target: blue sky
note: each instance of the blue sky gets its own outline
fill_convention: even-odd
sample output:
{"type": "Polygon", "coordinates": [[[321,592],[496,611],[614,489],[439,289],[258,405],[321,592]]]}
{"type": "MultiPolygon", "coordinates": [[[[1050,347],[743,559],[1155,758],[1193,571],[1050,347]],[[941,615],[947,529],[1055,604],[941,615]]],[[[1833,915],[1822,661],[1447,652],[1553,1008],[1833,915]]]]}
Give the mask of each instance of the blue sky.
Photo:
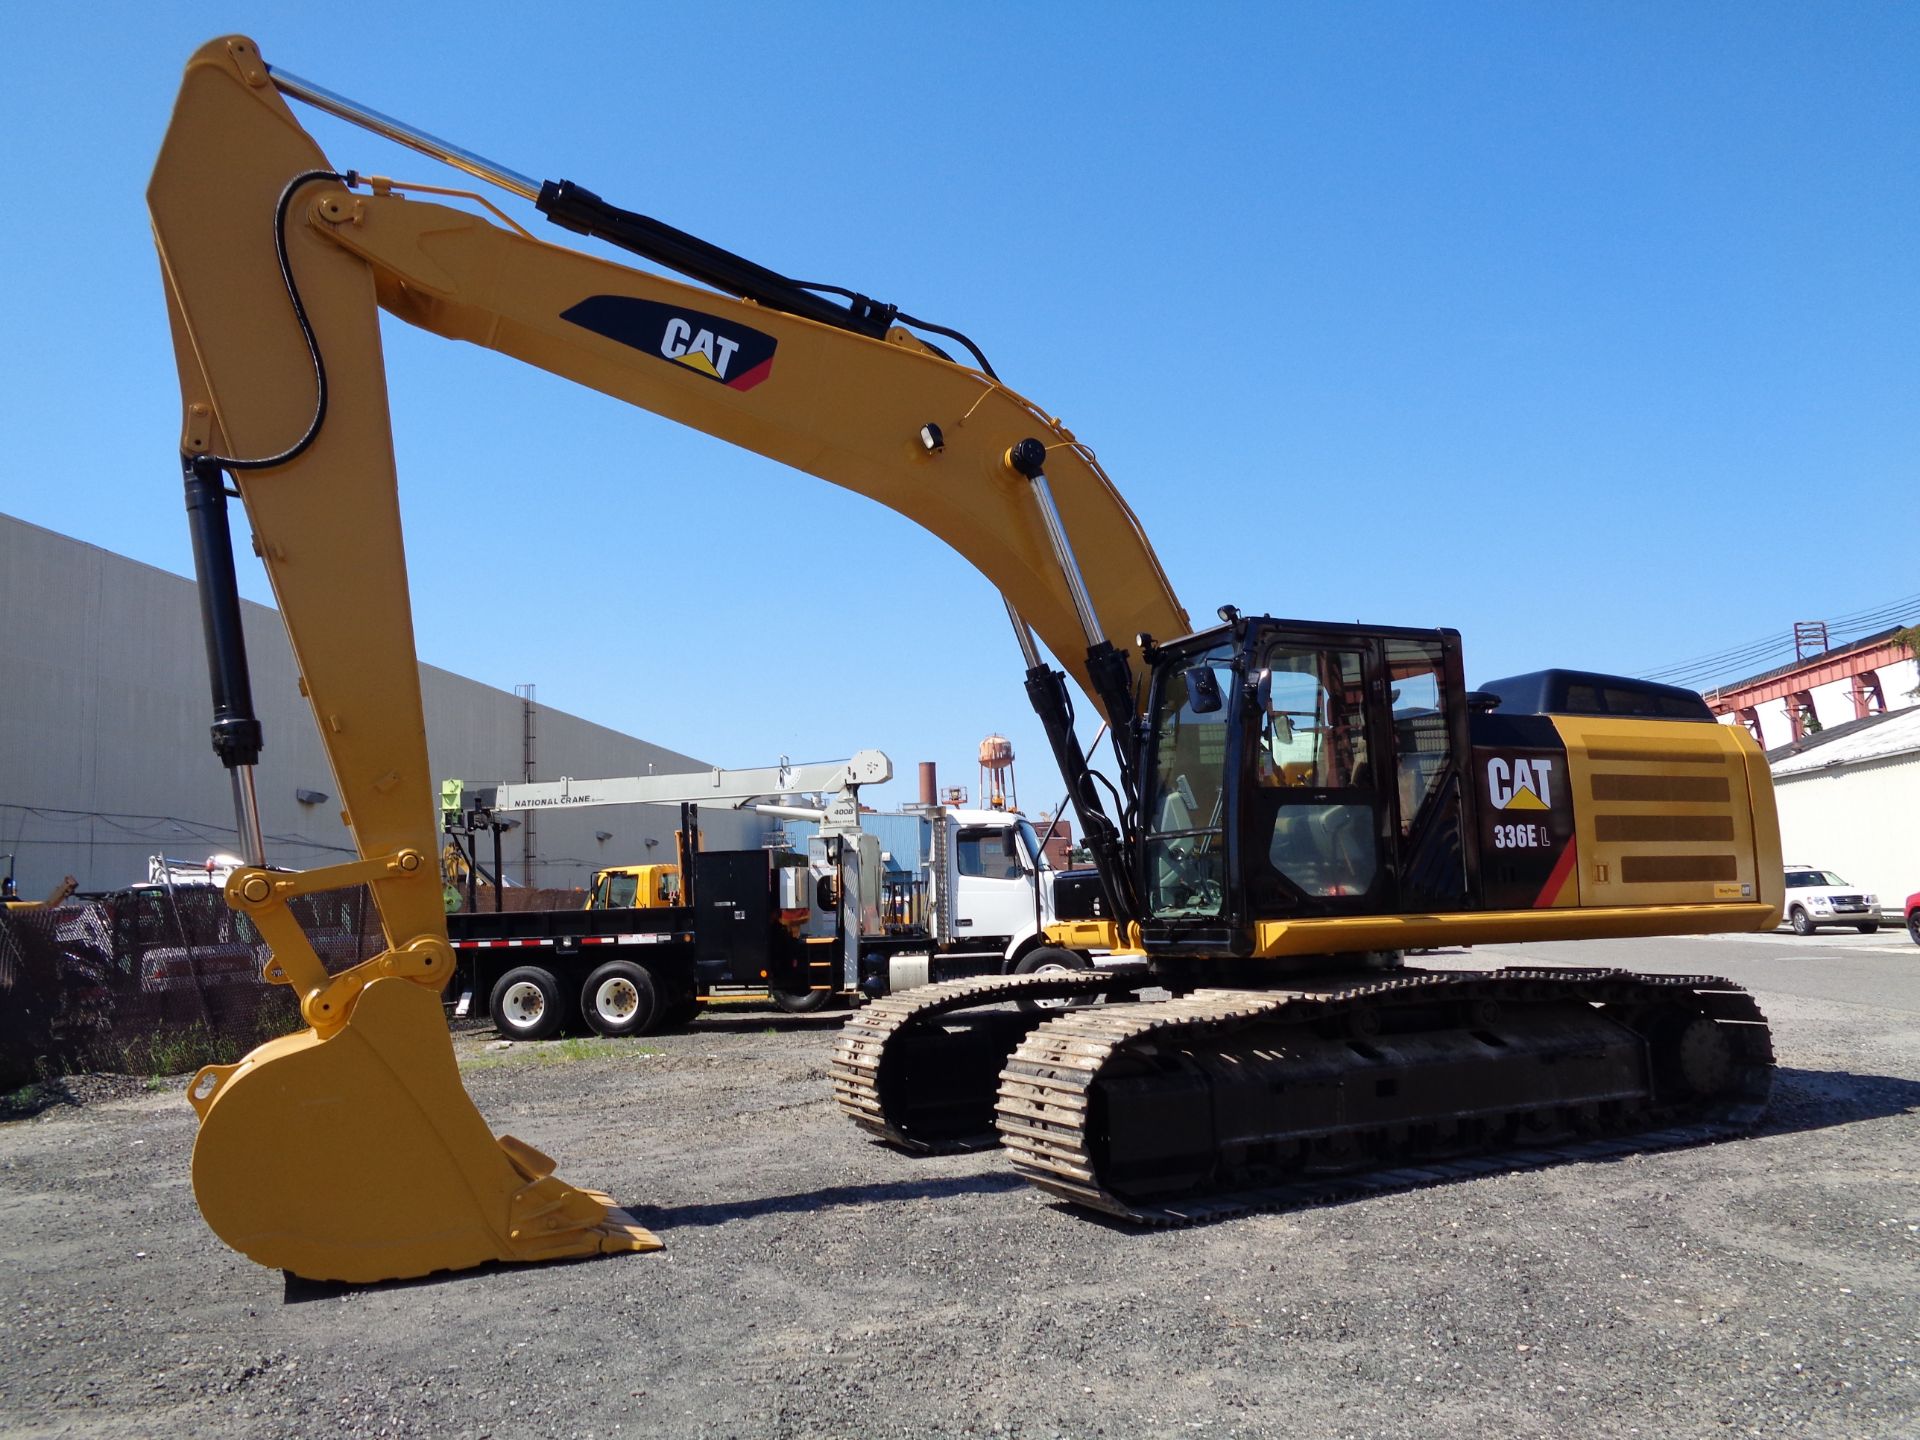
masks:
{"type": "MultiPolygon", "coordinates": [[[[1091,443],[1139,515],[1196,620],[1228,601],[1254,613],[1459,627],[1472,680],[1555,664],[1638,672],[1911,593],[1920,441],[1920,8],[1903,5],[497,5],[134,4],[14,7],[0,123],[12,153],[14,209],[0,239],[7,369],[0,420],[11,454],[0,510],[180,573],[191,572],[174,456],[179,403],[142,194],[185,58],[205,38],[243,30],[279,65],[530,174],[577,182],[788,273],[851,286],[970,333],[1003,376],[1091,443]]],[[[979,737],[1012,735],[1029,809],[1058,798],[1003,615],[985,581],[906,521],[863,500],[499,358],[388,324],[387,338],[421,658],[723,764],[826,758],[871,745],[971,786],[979,737]]],[[[443,181],[431,163],[307,111],[302,116],[337,165],[443,181]]]]}

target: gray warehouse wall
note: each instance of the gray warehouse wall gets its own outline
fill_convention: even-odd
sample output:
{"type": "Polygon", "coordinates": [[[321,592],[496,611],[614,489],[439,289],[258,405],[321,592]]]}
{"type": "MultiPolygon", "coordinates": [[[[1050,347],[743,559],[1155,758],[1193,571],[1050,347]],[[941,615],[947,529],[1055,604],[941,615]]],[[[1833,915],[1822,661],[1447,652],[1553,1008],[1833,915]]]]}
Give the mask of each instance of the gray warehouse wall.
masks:
{"type": "MultiPolygon", "coordinates": [[[[0,514],[0,852],[15,852],[21,894],[36,897],[71,872],[87,890],[111,890],[145,877],[147,857],[158,852],[190,860],[235,847],[230,785],[208,742],[210,703],[194,582],[0,514]]],[[[305,869],[353,858],[337,800],[303,806],[295,790],[337,795],[278,615],[271,607],[242,602],[256,702],[267,740],[256,779],[270,862],[305,869]]],[[[420,669],[433,774],[478,782],[521,779],[523,714],[520,697],[424,664],[420,669]]],[[[534,885],[581,885],[599,865],[671,857],[677,809],[629,807],[539,815],[534,885]]],[[[698,771],[707,763],[556,710],[535,707],[536,779],[698,771]]],[[[712,847],[756,847],[770,826],[758,816],[703,810],[705,842],[712,847]]],[[[519,831],[502,837],[509,878],[526,884],[519,831]]]]}

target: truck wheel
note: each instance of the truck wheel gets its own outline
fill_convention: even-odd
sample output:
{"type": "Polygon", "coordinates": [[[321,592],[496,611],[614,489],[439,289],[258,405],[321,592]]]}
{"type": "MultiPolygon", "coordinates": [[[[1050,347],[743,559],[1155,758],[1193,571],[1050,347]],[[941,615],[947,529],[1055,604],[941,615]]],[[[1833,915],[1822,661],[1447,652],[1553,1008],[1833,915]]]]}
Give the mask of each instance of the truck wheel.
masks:
{"type": "Polygon", "coordinates": [[[504,974],[492,990],[489,1003],[491,1017],[498,1032],[513,1039],[535,1040],[549,1038],[560,1030],[565,1019],[565,1001],[560,985],[550,972],[540,967],[522,966],[504,974]]]}
{"type": "MultiPolygon", "coordinates": [[[[1016,964],[1012,973],[1019,975],[1032,974],[1075,974],[1091,969],[1091,961],[1085,955],[1057,946],[1041,945],[1027,952],[1016,964]]],[[[1042,1013],[1066,1009],[1071,1002],[1065,999],[1019,999],[1018,1006],[1028,1013],[1042,1013]]]]}
{"type": "Polygon", "coordinates": [[[1814,933],[1815,927],[1805,910],[1795,907],[1791,913],[1790,920],[1793,931],[1799,936],[1808,936],[1814,933]]]}
{"type": "Polygon", "coordinates": [[[770,990],[769,995],[773,1002],[785,1012],[796,1015],[817,1013],[830,1008],[835,996],[831,990],[810,990],[786,991],[770,990]]]}
{"type": "Polygon", "coordinates": [[[617,959],[600,966],[589,975],[581,990],[581,1010],[587,1024],[596,1034],[609,1038],[648,1033],[655,1026],[662,1009],[655,980],[642,965],[617,959]]]}

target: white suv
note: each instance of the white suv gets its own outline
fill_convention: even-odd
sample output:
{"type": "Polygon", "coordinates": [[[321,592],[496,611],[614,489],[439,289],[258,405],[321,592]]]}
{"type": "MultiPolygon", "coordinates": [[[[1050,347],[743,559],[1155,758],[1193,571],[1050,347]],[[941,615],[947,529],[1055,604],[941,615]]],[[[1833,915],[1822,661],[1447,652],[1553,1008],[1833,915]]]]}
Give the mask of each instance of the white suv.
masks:
{"type": "Polygon", "coordinates": [[[1864,934],[1873,934],[1879,927],[1880,910],[1878,896],[1848,886],[1836,873],[1790,863],[1785,872],[1785,916],[1797,935],[1809,935],[1822,925],[1849,925],[1864,934]]]}

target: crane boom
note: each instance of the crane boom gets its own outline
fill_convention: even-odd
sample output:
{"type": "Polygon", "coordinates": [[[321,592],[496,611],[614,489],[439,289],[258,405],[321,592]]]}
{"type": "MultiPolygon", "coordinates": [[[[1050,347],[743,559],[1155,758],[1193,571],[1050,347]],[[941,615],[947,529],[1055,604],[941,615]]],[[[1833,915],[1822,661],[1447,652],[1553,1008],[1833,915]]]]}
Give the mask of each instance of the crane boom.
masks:
{"type": "Polygon", "coordinates": [[[564,777],[555,781],[520,782],[466,787],[467,798],[477,807],[498,812],[620,805],[692,803],[734,809],[762,797],[781,794],[829,792],[856,796],[861,786],[884,783],[892,778],[891,760],[879,750],[862,750],[849,760],[779,766],[586,780],[564,777]]]}

